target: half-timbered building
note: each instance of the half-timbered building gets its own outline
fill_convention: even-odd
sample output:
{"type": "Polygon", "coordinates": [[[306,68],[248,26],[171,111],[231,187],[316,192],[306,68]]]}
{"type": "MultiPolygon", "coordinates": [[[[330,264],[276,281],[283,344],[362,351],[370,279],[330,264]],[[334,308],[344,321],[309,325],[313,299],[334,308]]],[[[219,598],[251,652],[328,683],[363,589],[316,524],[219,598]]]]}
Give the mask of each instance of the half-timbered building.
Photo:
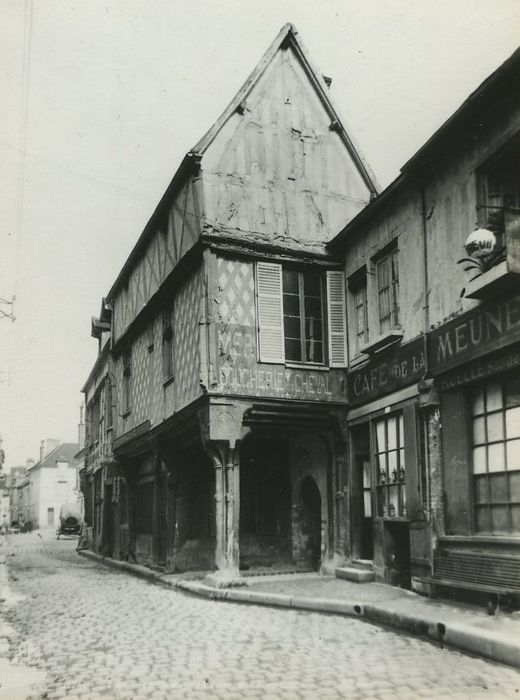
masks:
{"type": "Polygon", "coordinates": [[[103,316],[93,324],[98,337],[110,334],[86,385],[88,420],[86,469],[93,481],[93,547],[107,555],[175,571],[215,570],[223,579],[257,567],[323,568],[344,556],[348,535],[345,527],[346,324],[344,278],[340,259],[327,250],[326,243],[377,194],[375,180],[330,100],[329,81],[314,68],[294,26],[286,24],[220,118],[184,159],[103,303],[103,316]]]}

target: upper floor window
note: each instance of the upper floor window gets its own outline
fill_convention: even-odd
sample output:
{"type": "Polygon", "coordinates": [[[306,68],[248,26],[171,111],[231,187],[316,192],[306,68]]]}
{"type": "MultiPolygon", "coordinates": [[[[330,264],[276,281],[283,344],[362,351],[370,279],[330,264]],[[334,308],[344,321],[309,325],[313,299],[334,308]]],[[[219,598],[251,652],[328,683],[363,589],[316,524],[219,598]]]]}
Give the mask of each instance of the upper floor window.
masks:
{"type": "Polygon", "coordinates": [[[480,226],[494,231],[500,243],[501,236],[504,232],[504,216],[507,211],[520,211],[520,170],[518,166],[520,155],[520,143],[513,147],[509,147],[506,152],[500,154],[478,172],[478,217],[480,226]]]}
{"type": "Polygon", "coordinates": [[[163,377],[164,381],[170,379],[173,375],[174,370],[173,365],[173,333],[172,310],[164,310],[162,316],[162,357],[163,377]]]}
{"type": "Polygon", "coordinates": [[[68,473],[69,463],[66,461],[56,461],[57,469],[57,478],[58,482],[66,482],[68,478],[68,473]]]}
{"type": "Polygon", "coordinates": [[[346,322],[344,276],[342,271],[329,271],[322,273],[311,270],[297,270],[293,268],[282,268],[281,264],[260,262],[256,266],[257,316],[260,361],[280,363],[291,362],[323,365],[328,360],[330,367],[342,367],[346,365],[346,322]]]}
{"type": "Polygon", "coordinates": [[[109,376],[107,376],[106,381],[106,426],[107,430],[113,427],[113,407],[114,400],[112,383],[109,376]]]}
{"type": "Polygon", "coordinates": [[[398,247],[394,247],[376,261],[377,284],[380,333],[383,334],[399,325],[399,280],[398,257],[398,247]]]}
{"type": "Polygon", "coordinates": [[[131,391],[132,361],[131,350],[128,350],[124,352],[122,360],[123,370],[123,412],[128,413],[131,408],[131,391]]]}
{"type": "Polygon", "coordinates": [[[474,499],[475,509],[475,525],[477,531],[491,533],[520,533],[520,378],[513,376],[503,381],[498,380],[490,381],[471,394],[473,443],[472,441],[474,499]]]}
{"type": "Polygon", "coordinates": [[[362,347],[369,341],[368,312],[367,281],[366,271],[364,268],[362,271],[352,276],[349,280],[349,290],[351,294],[353,312],[351,319],[354,327],[355,345],[355,350],[356,354],[360,353],[362,347]]]}
{"type": "Polygon", "coordinates": [[[283,307],[284,323],[285,357],[286,361],[324,364],[324,308],[323,277],[318,273],[309,271],[303,272],[283,269],[283,307]]]}

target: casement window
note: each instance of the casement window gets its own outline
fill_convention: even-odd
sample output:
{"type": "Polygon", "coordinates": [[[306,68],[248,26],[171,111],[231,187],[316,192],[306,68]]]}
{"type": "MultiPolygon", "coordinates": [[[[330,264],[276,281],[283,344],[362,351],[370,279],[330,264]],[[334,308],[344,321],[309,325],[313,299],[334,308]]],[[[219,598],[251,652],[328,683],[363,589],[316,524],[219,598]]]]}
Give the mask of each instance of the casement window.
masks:
{"type": "Polygon", "coordinates": [[[378,516],[387,518],[406,517],[406,504],[404,440],[404,422],[402,413],[375,422],[375,428],[377,492],[377,502],[378,516]]]}
{"type": "Polygon", "coordinates": [[[114,394],[111,380],[109,376],[107,376],[106,381],[106,411],[105,409],[106,417],[106,429],[108,430],[113,427],[113,412],[114,408],[113,404],[114,394]]]}
{"type": "Polygon", "coordinates": [[[478,532],[494,534],[505,533],[520,533],[520,378],[511,375],[507,379],[491,381],[471,393],[472,417],[472,463],[474,498],[475,528],[478,532]]]}
{"type": "Polygon", "coordinates": [[[354,329],[355,354],[359,354],[362,348],[369,340],[368,313],[367,280],[366,268],[351,277],[348,282],[351,304],[351,319],[354,329]]]}
{"type": "Polygon", "coordinates": [[[478,196],[478,219],[480,227],[492,230],[497,236],[499,246],[504,232],[504,216],[506,211],[520,212],[520,172],[518,165],[520,154],[520,144],[516,144],[505,152],[496,157],[478,172],[477,176],[478,196]]]}
{"type": "Polygon", "coordinates": [[[398,258],[398,247],[394,247],[376,262],[377,285],[378,291],[378,302],[380,333],[383,334],[399,326],[399,281],[398,258]]]}
{"type": "Polygon", "coordinates": [[[165,382],[172,377],[174,372],[173,363],[173,333],[172,310],[164,310],[162,316],[162,357],[163,379],[165,382]]]}
{"type": "Polygon", "coordinates": [[[256,276],[259,355],[261,362],[284,363],[295,363],[323,365],[327,362],[332,367],[344,367],[346,363],[346,321],[344,279],[342,271],[317,272],[313,270],[299,270],[292,268],[282,268],[281,264],[260,262],[256,266],[256,276]]]}
{"type": "Polygon", "coordinates": [[[123,355],[122,363],[123,369],[123,415],[127,413],[131,410],[131,389],[132,373],[131,350],[127,350],[123,355]]]}

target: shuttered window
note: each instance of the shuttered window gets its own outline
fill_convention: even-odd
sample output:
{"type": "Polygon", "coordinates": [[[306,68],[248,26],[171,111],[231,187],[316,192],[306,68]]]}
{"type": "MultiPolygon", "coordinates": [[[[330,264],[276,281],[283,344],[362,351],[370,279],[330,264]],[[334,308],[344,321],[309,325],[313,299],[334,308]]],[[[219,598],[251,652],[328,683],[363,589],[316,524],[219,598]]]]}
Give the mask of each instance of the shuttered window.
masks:
{"type": "Polygon", "coordinates": [[[347,363],[346,311],[344,279],[343,272],[339,271],[327,271],[327,296],[328,318],[329,361],[330,367],[345,367],[347,363]]]}
{"type": "Polygon", "coordinates": [[[285,361],[284,346],[283,314],[282,297],[282,267],[278,264],[262,262],[258,262],[256,267],[258,324],[259,328],[259,353],[261,362],[283,363],[285,361]]]}
{"type": "Polygon", "coordinates": [[[325,364],[327,355],[325,339],[328,334],[328,356],[330,367],[345,367],[347,358],[346,339],[346,316],[344,279],[342,271],[329,271],[325,274],[313,271],[300,271],[289,268],[284,270],[280,264],[259,262],[256,267],[259,351],[260,362],[282,363],[286,361],[313,364],[325,364]]]}

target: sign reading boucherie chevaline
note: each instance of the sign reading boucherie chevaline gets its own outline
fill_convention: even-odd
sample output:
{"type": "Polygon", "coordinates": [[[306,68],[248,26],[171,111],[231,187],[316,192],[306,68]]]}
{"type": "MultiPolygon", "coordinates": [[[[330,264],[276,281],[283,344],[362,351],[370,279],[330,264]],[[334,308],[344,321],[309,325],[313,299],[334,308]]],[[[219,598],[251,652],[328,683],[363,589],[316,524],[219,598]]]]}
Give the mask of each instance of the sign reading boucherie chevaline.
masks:
{"type": "Polygon", "coordinates": [[[257,362],[256,339],[255,330],[249,326],[217,324],[217,364],[211,380],[211,390],[242,395],[326,401],[346,401],[346,389],[345,374],[343,370],[323,368],[314,370],[304,366],[300,367],[261,363],[257,362]]]}
{"type": "Polygon", "coordinates": [[[428,364],[430,373],[436,375],[491,352],[498,350],[520,339],[520,295],[511,299],[484,304],[458,317],[430,333],[428,345],[428,364]]]}
{"type": "Polygon", "coordinates": [[[425,340],[423,336],[402,346],[393,346],[377,355],[361,368],[353,370],[348,374],[348,389],[349,405],[355,406],[385,395],[405,386],[419,381],[424,375],[426,370],[425,361],[425,340]]]}

